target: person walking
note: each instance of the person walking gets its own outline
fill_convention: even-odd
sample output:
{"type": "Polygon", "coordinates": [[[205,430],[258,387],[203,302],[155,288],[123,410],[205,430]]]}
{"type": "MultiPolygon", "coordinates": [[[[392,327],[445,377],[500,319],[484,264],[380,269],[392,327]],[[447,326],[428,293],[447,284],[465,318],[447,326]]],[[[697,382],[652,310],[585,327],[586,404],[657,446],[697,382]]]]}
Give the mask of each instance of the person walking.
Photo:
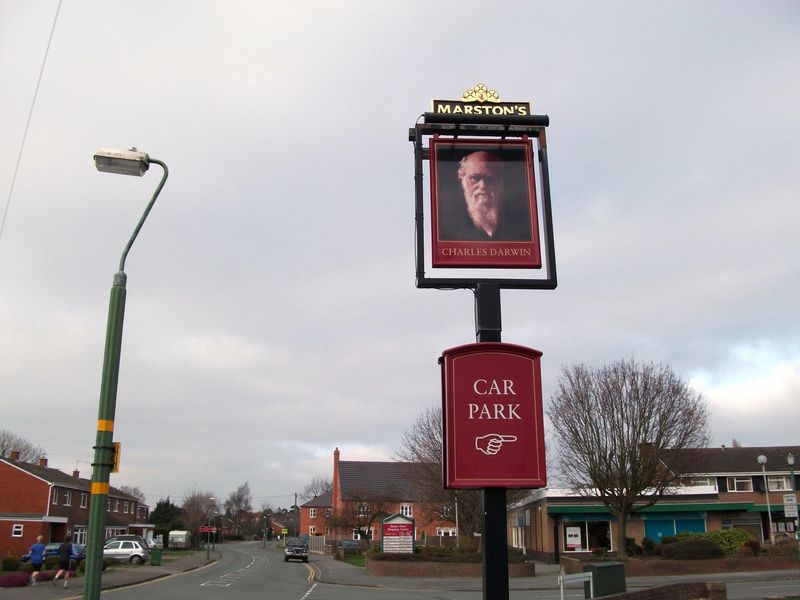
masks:
{"type": "Polygon", "coordinates": [[[69,588],[70,568],[70,562],[73,551],[71,540],[71,535],[68,534],[59,546],[58,551],[59,569],[53,580],[54,587],[58,578],[63,575],[64,579],[64,588],[69,588]]]}
{"type": "Polygon", "coordinates": [[[38,586],[37,578],[41,570],[44,559],[45,546],[43,542],[43,535],[38,535],[36,539],[36,543],[30,547],[31,563],[33,570],[31,578],[31,582],[32,586],[38,586]]]}

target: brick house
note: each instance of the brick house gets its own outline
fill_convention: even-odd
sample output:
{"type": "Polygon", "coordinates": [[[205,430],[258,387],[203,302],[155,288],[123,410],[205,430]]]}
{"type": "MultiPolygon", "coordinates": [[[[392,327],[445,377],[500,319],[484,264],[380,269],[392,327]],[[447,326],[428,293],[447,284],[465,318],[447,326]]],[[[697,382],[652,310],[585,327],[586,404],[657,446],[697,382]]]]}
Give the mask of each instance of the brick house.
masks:
{"type": "Polygon", "coordinates": [[[304,535],[323,535],[342,540],[359,539],[366,533],[374,541],[380,541],[382,519],[391,515],[401,514],[415,520],[415,540],[422,541],[431,536],[447,536],[456,535],[454,522],[436,517],[432,514],[431,505],[422,495],[415,484],[418,478],[417,464],[401,462],[340,461],[340,452],[337,447],[334,452],[332,487],[331,491],[307,502],[300,507],[300,533],[304,535]]]}
{"type": "MultiPolygon", "coordinates": [[[[61,541],[67,533],[71,534],[75,543],[86,544],[92,481],[80,477],[78,470],[69,475],[59,470],[48,467],[46,458],[40,458],[36,464],[19,461],[19,453],[13,451],[9,458],[0,458],[0,556],[18,556],[27,552],[39,534],[44,536],[45,543],[61,541]]],[[[153,525],[148,523],[149,508],[134,497],[112,487],[108,494],[105,537],[127,533],[133,533],[152,538],[153,525]]]]}
{"type": "MultiPolygon", "coordinates": [[[[768,540],[771,525],[773,539],[797,535],[797,520],[785,516],[783,495],[797,489],[798,480],[787,460],[787,455],[800,458],[800,446],[786,447],[739,447],[723,448],[701,448],[690,451],[690,464],[696,465],[697,472],[687,474],[677,486],[655,504],[634,513],[629,517],[626,537],[633,538],[639,545],[645,536],[657,543],[664,537],[683,531],[703,532],[727,528],[746,529],[759,541],[768,540]],[[763,472],[757,458],[763,455],[767,460],[763,472]],[[765,495],[765,475],[768,491],[765,495]]],[[[616,528],[616,519],[599,500],[582,496],[572,490],[550,488],[535,491],[521,502],[508,509],[509,543],[532,557],[549,562],[557,562],[560,554],[585,553],[597,547],[604,547],[614,552],[619,546],[616,528]]],[[[663,462],[669,468],[669,454],[663,462]]]]}

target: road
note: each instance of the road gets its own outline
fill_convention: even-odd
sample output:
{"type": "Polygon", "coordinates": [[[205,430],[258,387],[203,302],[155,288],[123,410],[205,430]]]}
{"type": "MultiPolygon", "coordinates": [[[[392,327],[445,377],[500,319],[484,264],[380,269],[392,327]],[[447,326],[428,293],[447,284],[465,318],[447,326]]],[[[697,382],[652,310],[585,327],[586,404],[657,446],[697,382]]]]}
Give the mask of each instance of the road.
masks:
{"type": "MultiPolygon", "coordinates": [[[[433,578],[422,583],[418,579],[415,586],[423,589],[408,590],[352,585],[338,585],[312,581],[313,572],[309,565],[294,561],[284,563],[281,550],[269,543],[266,548],[254,543],[230,543],[223,546],[220,560],[204,568],[129,588],[105,591],[101,596],[110,600],[211,600],[222,599],[255,600],[374,600],[482,600],[482,591],[437,590],[437,580],[433,578]]],[[[769,581],[732,581],[728,583],[728,598],[732,600],[761,600],[767,596],[800,595],[800,579],[777,579],[769,581]]],[[[511,590],[509,600],[557,600],[561,596],[557,589],[511,590]]],[[[584,598],[582,587],[565,589],[565,598],[576,600],[584,598]]],[[[313,554],[310,559],[312,564],[315,559],[313,554]]]]}

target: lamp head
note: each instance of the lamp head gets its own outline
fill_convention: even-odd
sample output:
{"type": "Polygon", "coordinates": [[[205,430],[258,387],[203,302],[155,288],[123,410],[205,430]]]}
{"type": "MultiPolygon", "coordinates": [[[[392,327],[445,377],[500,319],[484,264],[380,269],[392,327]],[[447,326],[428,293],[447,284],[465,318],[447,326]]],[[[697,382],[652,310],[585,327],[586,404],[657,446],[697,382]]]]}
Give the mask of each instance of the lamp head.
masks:
{"type": "Polygon", "coordinates": [[[794,453],[789,452],[786,456],[787,464],[790,466],[794,466],[795,462],[795,458],[793,454],[794,453]]]}
{"type": "Polygon", "coordinates": [[[129,150],[105,149],[100,149],[94,154],[94,159],[97,170],[101,172],[105,172],[137,176],[143,176],[148,169],[150,160],[148,154],[140,151],[133,147],[129,150]]]}
{"type": "Polygon", "coordinates": [[[762,454],[763,455],[759,455],[757,459],[758,463],[763,466],[767,464],[767,458],[766,456],[762,454]]]}

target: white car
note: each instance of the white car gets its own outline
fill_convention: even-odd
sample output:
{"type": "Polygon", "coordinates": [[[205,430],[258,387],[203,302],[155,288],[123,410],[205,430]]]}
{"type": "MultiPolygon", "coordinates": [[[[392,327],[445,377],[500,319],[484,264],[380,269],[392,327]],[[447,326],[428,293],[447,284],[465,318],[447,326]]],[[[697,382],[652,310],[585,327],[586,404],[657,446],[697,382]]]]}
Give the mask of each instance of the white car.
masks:
{"type": "Polygon", "coordinates": [[[137,541],[129,540],[119,540],[106,543],[103,549],[103,558],[117,561],[128,562],[132,564],[143,564],[149,559],[150,551],[137,541]]]}

